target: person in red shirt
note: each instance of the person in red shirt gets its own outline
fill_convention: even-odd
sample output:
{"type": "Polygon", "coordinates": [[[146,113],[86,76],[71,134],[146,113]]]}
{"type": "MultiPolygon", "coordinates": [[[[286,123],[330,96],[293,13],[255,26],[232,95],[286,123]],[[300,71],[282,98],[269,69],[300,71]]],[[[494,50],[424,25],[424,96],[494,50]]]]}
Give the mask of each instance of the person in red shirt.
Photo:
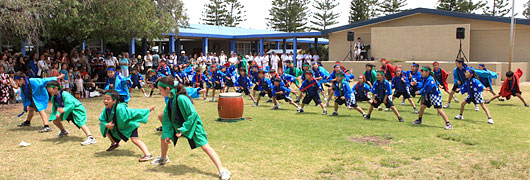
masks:
{"type": "Polygon", "coordinates": [[[503,84],[502,84],[500,92],[489,100],[484,103],[488,104],[492,101],[500,97],[504,97],[508,100],[512,97],[510,96],[515,96],[517,97],[523,102],[525,107],[529,107],[529,106],[522,97],[521,94],[522,93],[520,89],[519,83],[519,79],[523,74],[522,70],[519,67],[515,73],[511,71],[506,72],[506,79],[505,79],[503,84]]]}
{"type": "Polygon", "coordinates": [[[390,62],[383,58],[383,59],[380,60],[381,66],[380,70],[384,72],[385,78],[389,81],[393,80],[392,79],[395,75],[395,71],[396,67],[394,65],[390,64],[390,62]]]}

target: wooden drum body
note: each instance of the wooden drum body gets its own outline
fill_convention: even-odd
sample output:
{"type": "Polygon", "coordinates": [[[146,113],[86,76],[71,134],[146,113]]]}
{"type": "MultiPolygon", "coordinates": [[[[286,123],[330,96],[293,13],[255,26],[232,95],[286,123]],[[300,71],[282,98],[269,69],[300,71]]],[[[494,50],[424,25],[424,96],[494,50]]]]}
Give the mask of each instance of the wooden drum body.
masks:
{"type": "Polygon", "coordinates": [[[243,100],[241,93],[221,93],[219,96],[218,106],[218,110],[219,118],[224,120],[229,119],[238,119],[242,118],[244,109],[244,105],[243,100]]]}

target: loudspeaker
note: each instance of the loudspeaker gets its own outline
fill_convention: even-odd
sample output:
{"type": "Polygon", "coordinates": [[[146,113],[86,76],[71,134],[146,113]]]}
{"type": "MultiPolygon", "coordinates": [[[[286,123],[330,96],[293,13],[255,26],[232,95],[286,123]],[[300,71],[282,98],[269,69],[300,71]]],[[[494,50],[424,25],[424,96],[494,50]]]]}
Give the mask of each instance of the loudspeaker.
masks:
{"type": "Polygon", "coordinates": [[[465,28],[463,27],[458,27],[456,30],[456,38],[459,39],[465,39],[465,28]]]}
{"type": "Polygon", "coordinates": [[[354,32],[351,31],[347,33],[347,41],[354,41],[354,32]]]}

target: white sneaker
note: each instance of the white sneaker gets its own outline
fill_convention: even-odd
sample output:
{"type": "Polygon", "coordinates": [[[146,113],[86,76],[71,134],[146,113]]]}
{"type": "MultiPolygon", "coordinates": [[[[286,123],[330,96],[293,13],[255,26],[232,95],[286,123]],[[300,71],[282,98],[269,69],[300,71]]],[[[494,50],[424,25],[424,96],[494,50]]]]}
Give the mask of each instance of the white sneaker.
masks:
{"type": "Polygon", "coordinates": [[[221,179],[222,180],[229,180],[231,175],[231,174],[227,169],[223,169],[219,174],[219,175],[221,179]]]}
{"type": "Polygon", "coordinates": [[[86,146],[91,144],[95,144],[96,143],[96,139],[94,138],[87,138],[87,140],[85,140],[85,141],[81,143],[81,145],[86,146]]]}
{"type": "Polygon", "coordinates": [[[388,108],[383,109],[386,111],[387,111],[391,110],[388,108]]]}
{"type": "Polygon", "coordinates": [[[463,120],[463,116],[462,115],[458,115],[454,117],[455,119],[459,120],[463,120]]]}
{"type": "Polygon", "coordinates": [[[448,103],[444,106],[442,107],[444,108],[450,108],[450,104],[448,103]]]}
{"type": "Polygon", "coordinates": [[[69,131],[67,130],[63,131],[60,131],[57,136],[59,138],[66,136],[69,134],[69,131]]]}
{"type": "Polygon", "coordinates": [[[163,158],[160,156],[159,156],[151,162],[151,164],[156,165],[164,165],[170,162],[169,157],[163,158]]]}
{"type": "Polygon", "coordinates": [[[145,92],[144,95],[145,97],[149,97],[145,92]]]}
{"type": "Polygon", "coordinates": [[[414,109],[414,113],[417,114],[419,113],[417,109],[414,109]]]}
{"type": "Polygon", "coordinates": [[[493,119],[489,118],[491,119],[488,119],[488,123],[490,124],[494,124],[494,123],[493,119]]]}
{"type": "Polygon", "coordinates": [[[479,106],[477,105],[475,105],[475,111],[479,111],[479,106]]]}
{"type": "Polygon", "coordinates": [[[405,104],[405,102],[401,102],[401,106],[404,106],[405,104]]]}

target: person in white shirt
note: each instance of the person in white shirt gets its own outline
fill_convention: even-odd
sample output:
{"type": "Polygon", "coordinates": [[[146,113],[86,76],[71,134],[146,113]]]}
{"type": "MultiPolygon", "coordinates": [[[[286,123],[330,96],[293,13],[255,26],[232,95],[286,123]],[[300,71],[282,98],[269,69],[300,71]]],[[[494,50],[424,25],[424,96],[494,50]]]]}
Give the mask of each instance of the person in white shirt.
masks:
{"type": "Polygon", "coordinates": [[[233,65],[238,61],[237,57],[235,53],[232,53],[231,56],[228,61],[229,61],[230,64],[233,65]]]}
{"type": "Polygon", "coordinates": [[[269,60],[270,62],[269,56],[267,53],[265,56],[261,56],[261,60],[263,69],[268,70],[269,68],[269,60]]]}
{"type": "Polygon", "coordinates": [[[111,67],[115,68],[116,66],[116,62],[110,53],[109,53],[104,60],[106,67],[107,68],[111,68],[111,67]]]}
{"type": "Polygon", "coordinates": [[[200,55],[197,59],[197,64],[200,64],[206,62],[206,58],[203,53],[200,53],[200,55]]]}
{"type": "Polygon", "coordinates": [[[315,62],[319,62],[319,58],[320,58],[318,54],[316,52],[313,56],[313,61],[315,62]]]}
{"type": "Polygon", "coordinates": [[[304,56],[304,58],[305,62],[311,65],[312,63],[312,56],[310,52],[308,50],[304,56]]]}
{"type": "Polygon", "coordinates": [[[294,63],[293,54],[294,53],[290,52],[287,57],[286,60],[283,61],[283,68],[286,68],[288,64],[288,62],[290,62],[294,63]]]}
{"type": "Polygon", "coordinates": [[[271,69],[273,69],[277,71],[278,69],[278,64],[280,60],[277,54],[275,53],[277,52],[273,52],[271,58],[271,69]]]}
{"type": "Polygon", "coordinates": [[[145,70],[151,69],[153,66],[153,61],[152,56],[148,50],[146,57],[145,55],[144,58],[145,70]]]}
{"type": "Polygon", "coordinates": [[[225,55],[224,51],[221,51],[221,53],[219,57],[220,65],[224,65],[225,64],[227,60],[227,56],[225,55]]]}
{"type": "Polygon", "coordinates": [[[300,69],[302,68],[302,66],[304,59],[304,55],[302,54],[297,54],[296,59],[296,67],[300,69]]]}

